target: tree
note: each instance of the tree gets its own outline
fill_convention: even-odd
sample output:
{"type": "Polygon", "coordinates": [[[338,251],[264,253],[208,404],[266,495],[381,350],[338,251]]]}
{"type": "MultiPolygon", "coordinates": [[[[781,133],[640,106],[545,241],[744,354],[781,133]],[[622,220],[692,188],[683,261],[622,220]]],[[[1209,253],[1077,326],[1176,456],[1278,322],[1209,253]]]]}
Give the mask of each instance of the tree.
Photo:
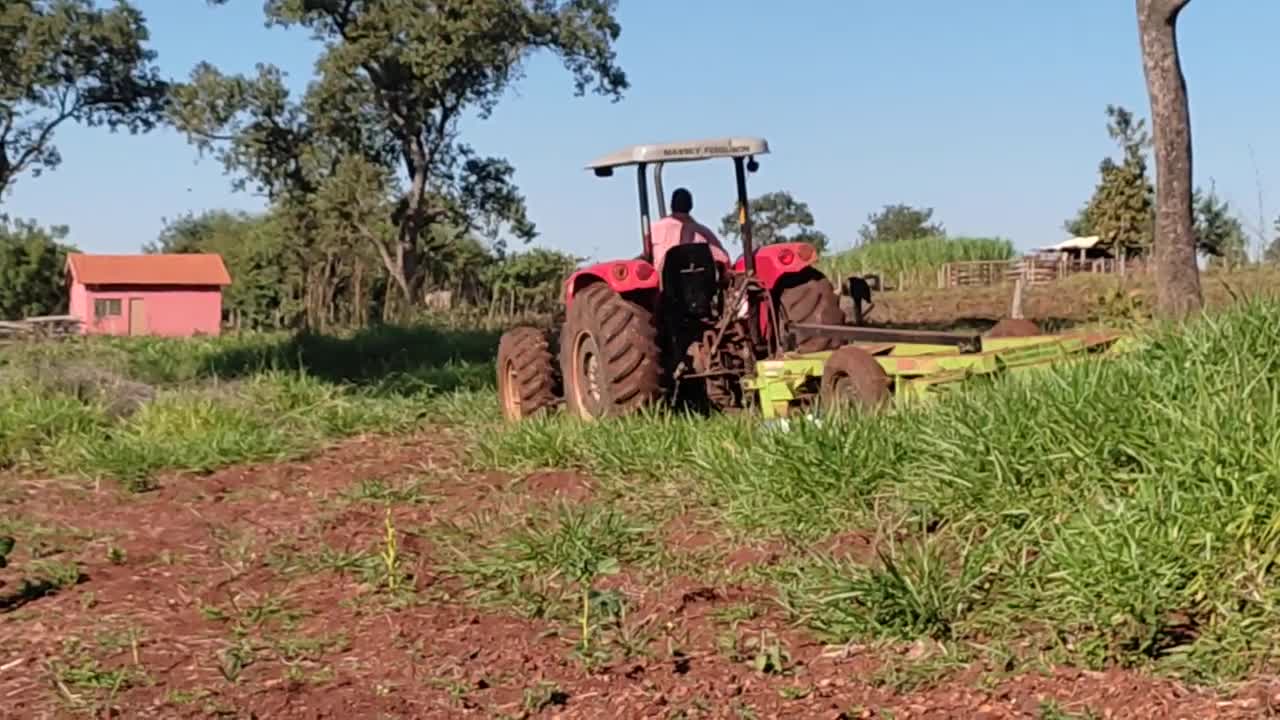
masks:
{"type": "Polygon", "coordinates": [[[904,204],[884,205],[881,211],[868,215],[868,222],[859,229],[860,243],[865,244],[905,240],[946,235],[942,224],[932,222],[933,208],[918,209],[904,204]]]}
{"type": "Polygon", "coordinates": [[[1248,261],[1246,236],[1243,223],[1231,213],[1229,203],[1218,198],[1212,186],[1207,194],[1197,187],[1193,194],[1193,202],[1195,213],[1194,227],[1198,251],[1210,257],[1212,262],[1230,267],[1242,265],[1248,261]]]}
{"type": "Polygon", "coordinates": [[[1280,216],[1274,221],[1274,227],[1275,237],[1268,246],[1264,255],[1264,260],[1269,263],[1280,264],[1280,216]]]}
{"type": "Polygon", "coordinates": [[[624,73],[615,65],[613,46],[621,30],[614,16],[615,0],[356,0],[343,2],[268,0],[264,7],[270,24],[306,27],[324,46],[315,78],[300,100],[291,99],[276,68],[260,65],[256,77],[228,76],[204,63],[174,93],[173,121],[200,149],[214,151],[242,186],[252,182],[274,199],[305,206],[327,186],[330,197],[358,201],[353,205],[329,202],[325,229],[371,245],[385,268],[402,310],[420,300],[441,241],[440,228],[456,230],[446,244],[478,231],[496,243],[503,227],[526,242],[536,235],[512,178],[515,170],[503,159],[482,157],[459,139],[459,121],[469,113],[485,119],[511,85],[521,78],[524,61],[540,49],[558,55],[573,77],[577,96],[591,91],[617,99],[628,86],[624,73]]]}
{"type": "Polygon", "coordinates": [[[565,279],[574,271],[581,259],[561,252],[542,248],[535,248],[525,253],[516,253],[504,258],[491,267],[488,279],[495,301],[500,303],[507,297],[516,309],[540,312],[551,312],[558,304],[565,279]]]}
{"type": "Polygon", "coordinates": [[[68,122],[140,132],[151,130],[160,116],[167,87],[154,68],[155,52],[143,46],[149,38],[142,14],[122,0],[109,9],[98,8],[92,0],[11,0],[0,5],[0,200],[23,172],[36,176],[59,165],[62,157],[53,142],[56,129],[68,122]]]}
{"type": "MultiPolygon", "coordinates": [[[[370,246],[346,247],[310,241],[295,234],[298,227],[323,234],[323,222],[294,217],[294,207],[281,205],[261,214],[215,210],[197,214],[189,213],[167,224],[156,240],[144,246],[144,252],[192,253],[211,252],[221,255],[234,281],[224,292],[224,311],[239,328],[250,329],[364,327],[381,312],[385,289],[393,286],[370,246]]],[[[441,246],[425,288],[451,290],[462,305],[526,312],[549,312],[557,305],[564,279],[573,271],[580,259],[544,248],[498,256],[481,238],[469,235],[441,246]]],[[[313,203],[322,215],[329,212],[324,203],[342,201],[341,197],[313,203]]],[[[451,237],[455,230],[438,226],[431,230],[451,237]]]]}
{"type": "Polygon", "coordinates": [[[1063,222],[1063,229],[1073,237],[1089,237],[1094,234],[1092,224],[1090,220],[1089,213],[1090,206],[1087,204],[1080,208],[1075,217],[1063,222]]]}
{"type": "Polygon", "coordinates": [[[1154,253],[1157,308],[1165,317],[1182,318],[1203,308],[1203,298],[1196,258],[1196,245],[1192,201],[1192,148],[1187,91],[1178,53],[1176,23],[1179,14],[1191,0],[1136,0],[1144,72],[1152,111],[1157,178],[1154,253]]]}
{"type": "MultiPolygon", "coordinates": [[[[258,215],[223,210],[213,210],[198,215],[189,213],[167,224],[155,242],[144,245],[144,253],[215,253],[221,256],[233,280],[223,293],[224,311],[240,327],[246,329],[272,329],[295,326],[304,312],[304,279],[308,261],[297,253],[298,247],[290,245],[289,236],[278,212],[258,215]]],[[[344,304],[335,302],[333,312],[346,315],[344,304]]]]}
{"type": "Polygon", "coordinates": [[[1116,141],[1122,152],[1119,164],[1111,157],[1104,158],[1099,165],[1100,180],[1090,200],[1075,218],[1064,223],[1064,229],[1076,237],[1099,236],[1100,246],[1116,254],[1136,255],[1145,253],[1150,244],[1153,221],[1154,188],[1147,177],[1145,150],[1151,144],[1144,119],[1135,119],[1133,113],[1123,107],[1107,105],[1108,135],[1116,141]]]}
{"type": "Polygon", "coordinates": [[[68,297],[65,270],[66,257],[74,248],[60,242],[68,235],[68,228],[61,226],[42,228],[30,221],[13,220],[0,216],[0,319],[18,319],[31,316],[64,313],[67,309],[68,297]]]}
{"type": "MultiPolygon", "coordinates": [[[[768,193],[750,201],[752,216],[753,243],[759,247],[784,242],[803,242],[811,244],[820,252],[824,252],[828,245],[828,236],[814,228],[815,220],[807,204],[797,200],[788,192],[778,191],[768,193]]],[[[741,243],[741,237],[737,209],[727,213],[721,221],[720,232],[722,236],[732,238],[741,243]]]]}

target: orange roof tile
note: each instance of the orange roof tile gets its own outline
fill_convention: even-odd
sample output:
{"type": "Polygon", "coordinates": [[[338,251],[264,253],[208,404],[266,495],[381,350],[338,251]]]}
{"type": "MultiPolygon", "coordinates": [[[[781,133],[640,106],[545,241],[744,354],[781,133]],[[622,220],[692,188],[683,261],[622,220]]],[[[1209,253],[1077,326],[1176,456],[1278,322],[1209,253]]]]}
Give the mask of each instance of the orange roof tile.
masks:
{"type": "Polygon", "coordinates": [[[85,285],[190,285],[223,286],[231,284],[231,279],[219,254],[149,254],[127,255],[94,255],[79,253],[68,254],[68,266],[74,280],[85,285]]]}

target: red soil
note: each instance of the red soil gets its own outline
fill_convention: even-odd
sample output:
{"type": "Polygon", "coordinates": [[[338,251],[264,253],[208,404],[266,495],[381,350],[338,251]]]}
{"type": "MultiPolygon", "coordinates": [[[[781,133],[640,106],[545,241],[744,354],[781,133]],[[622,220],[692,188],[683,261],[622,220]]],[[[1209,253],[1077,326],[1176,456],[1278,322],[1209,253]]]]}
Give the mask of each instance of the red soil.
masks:
{"type": "MultiPolygon", "coordinates": [[[[88,492],[38,480],[11,481],[6,513],[35,523],[72,525],[95,535],[50,558],[77,560],[85,576],[79,584],[0,614],[0,718],[64,717],[113,705],[121,718],[252,717],[266,718],[493,717],[628,718],[749,717],[846,718],[893,716],[897,718],[1034,718],[1051,699],[1062,711],[1132,718],[1243,718],[1264,716],[1280,699],[1280,686],[1257,683],[1230,699],[1133,672],[1090,673],[1073,670],[1002,677],[975,666],[920,690],[899,694],[871,679],[894,649],[828,648],[789,625],[767,589],[716,585],[694,577],[656,584],[626,570],[607,585],[629,596],[625,628],[645,652],[591,670],[573,658],[573,626],[477,609],[460,600],[458,582],[440,568],[447,559],[421,528],[436,521],[495,508],[522,492],[584,500],[590,496],[591,480],[567,474],[540,474],[517,482],[466,475],[438,431],[427,437],[350,440],[303,461],[232,468],[201,477],[172,475],[153,493],[133,497],[109,488],[88,492]],[[416,594],[411,602],[395,606],[375,598],[356,570],[296,569],[322,551],[376,550],[385,534],[383,506],[343,499],[358,479],[380,479],[396,487],[424,472],[437,479],[422,502],[394,504],[393,519],[416,594]],[[758,672],[749,661],[776,645],[788,652],[780,673],[758,672]],[[136,681],[92,689],[95,670],[128,669],[136,681]]],[[[663,536],[696,548],[710,543],[692,517],[667,527],[663,536]]],[[[835,538],[827,550],[860,559],[872,546],[865,535],[835,538]]],[[[779,547],[733,550],[728,562],[759,563],[777,559],[779,547]]],[[[0,575],[6,593],[18,585],[21,559],[0,575]]]]}

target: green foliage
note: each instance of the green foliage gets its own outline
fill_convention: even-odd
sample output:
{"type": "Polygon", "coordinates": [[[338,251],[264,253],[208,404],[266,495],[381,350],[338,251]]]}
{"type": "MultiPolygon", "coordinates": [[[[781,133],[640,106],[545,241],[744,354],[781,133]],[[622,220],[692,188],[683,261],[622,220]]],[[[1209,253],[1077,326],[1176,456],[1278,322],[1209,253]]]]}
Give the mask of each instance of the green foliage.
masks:
{"type": "Polygon", "coordinates": [[[1265,251],[1264,260],[1270,263],[1280,264],[1280,216],[1275,221],[1273,229],[1275,233],[1275,237],[1269,244],[1265,251]]]}
{"type": "Polygon", "coordinates": [[[206,471],[234,462],[292,456],[331,438],[366,432],[392,432],[414,428],[425,413],[441,418],[478,414],[474,397],[448,393],[491,388],[493,380],[492,358],[497,339],[490,333],[447,333],[430,328],[383,327],[346,337],[313,335],[249,335],[185,341],[153,338],[116,338],[88,344],[38,346],[0,356],[0,371],[7,380],[0,385],[0,468],[17,466],[64,474],[116,479],[132,490],[149,489],[157,473],[172,468],[206,471]],[[111,413],[109,392],[86,394],[40,381],[47,367],[59,366],[99,368],[103,383],[117,377],[154,386],[154,392],[130,414],[111,413]]]}
{"type": "Polygon", "coordinates": [[[0,215],[0,320],[66,312],[68,299],[65,266],[66,256],[73,248],[60,242],[68,234],[64,225],[46,229],[26,221],[12,221],[0,215]]]}
{"type": "Polygon", "coordinates": [[[1148,177],[1145,151],[1151,145],[1145,119],[1135,119],[1131,112],[1122,107],[1107,105],[1108,135],[1120,145],[1123,155],[1120,163],[1109,157],[1104,158],[1099,167],[1100,181],[1091,199],[1076,217],[1065,224],[1065,229],[1077,236],[1099,236],[1101,246],[1110,249],[1113,253],[1144,254],[1150,246],[1154,230],[1154,187],[1148,177]]]}
{"type": "Polygon", "coordinates": [[[12,553],[16,543],[13,537],[0,536],[0,568],[5,568],[8,564],[8,556],[12,553]]]}
{"type": "MultiPolygon", "coordinates": [[[[803,242],[811,244],[821,253],[828,248],[828,236],[814,228],[815,219],[807,204],[794,198],[789,192],[776,191],[751,200],[753,243],[758,247],[784,242],[803,242]]],[[[740,243],[741,239],[738,212],[736,208],[726,214],[721,221],[720,234],[724,237],[732,238],[740,243]]]]}
{"type": "MultiPolygon", "coordinates": [[[[1104,247],[1134,255],[1145,254],[1151,245],[1155,220],[1154,186],[1148,178],[1146,152],[1151,143],[1143,119],[1135,120],[1132,114],[1123,108],[1108,106],[1108,133],[1121,147],[1124,156],[1120,164],[1106,157],[1100,165],[1101,181],[1089,203],[1072,219],[1064,223],[1064,230],[1076,237],[1099,235],[1104,247]]],[[[1198,250],[1213,259],[1214,264],[1237,266],[1247,262],[1247,243],[1242,223],[1232,213],[1229,203],[1219,198],[1212,186],[1207,193],[1197,187],[1193,193],[1193,208],[1198,250]]]]}
{"type": "Polygon", "coordinates": [[[126,2],[102,9],[92,0],[27,0],[0,5],[0,94],[0,199],[22,173],[37,175],[58,165],[62,159],[53,141],[56,130],[67,122],[140,132],[150,130],[158,119],[166,88],[153,63],[156,54],[145,46],[149,38],[142,14],[126,2]]]}
{"type": "MultiPolygon", "coordinates": [[[[821,595],[821,610],[815,614],[815,628],[828,635],[889,637],[908,640],[924,637],[945,641],[963,632],[957,625],[986,603],[991,577],[990,562],[998,548],[989,540],[964,543],[954,550],[951,537],[927,536],[902,544],[886,539],[889,549],[877,548],[877,565],[869,566],[856,563],[821,560],[793,569],[795,585],[784,574],[783,591],[802,606],[816,595],[821,595]],[[959,556],[954,562],[948,554],[959,556]]],[[[799,612],[805,612],[801,607],[792,607],[799,612]]]]}
{"type": "MultiPolygon", "coordinates": [[[[303,254],[296,252],[300,248],[292,244],[279,214],[253,215],[216,210],[197,215],[189,213],[167,224],[156,241],[144,247],[144,252],[183,253],[216,253],[222,257],[234,282],[223,291],[223,311],[237,328],[252,330],[287,328],[301,325],[306,291],[302,282],[308,272],[300,264],[303,254]]],[[[351,322],[349,298],[334,296],[333,302],[341,320],[351,322]]],[[[350,281],[349,274],[339,277],[339,281],[350,281]]]]}
{"type": "Polygon", "coordinates": [[[619,599],[594,587],[598,579],[618,573],[623,564],[653,557],[655,548],[651,541],[652,529],[638,524],[615,510],[589,506],[581,508],[561,505],[552,520],[539,519],[487,545],[478,556],[472,551],[479,538],[466,537],[467,550],[458,552],[462,559],[451,567],[476,589],[481,600],[519,606],[523,612],[536,616],[567,612],[570,596],[577,595],[579,634],[577,649],[589,662],[593,657],[591,638],[596,619],[620,613],[619,599]]]}
{"type": "MultiPolygon", "coordinates": [[[[1135,119],[1132,113],[1124,108],[1109,105],[1106,110],[1109,118],[1108,133],[1123,150],[1120,164],[1108,156],[1100,165],[1101,180],[1088,204],[1063,225],[1067,232],[1078,237],[1097,235],[1113,253],[1146,254],[1152,242],[1155,220],[1155,189],[1147,174],[1147,151],[1152,143],[1144,119],[1135,119]]],[[[1193,193],[1193,208],[1198,250],[1213,259],[1214,264],[1236,266],[1247,262],[1247,243],[1242,223],[1234,216],[1228,203],[1217,196],[1214,187],[1207,192],[1197,187],[1193,193]]]]}
{"type": "MultiPolygon", "coordinates": [[[[219,210],[186,215],[167,225],[157,240],[145,248],[147,252],[209,252],[221,254],[234,281],[224,292],[224,312],[235,327],[251,330],[290,329],[305,326],[322,328],[364,326],[381,314],[389,276],[379,261],[358,251],[338,252],[334,249],[308,248],[305,240],[291,233],[287,212],[278,208],[258,216],[219,210]],[[307,321],[313,310],[319,316],[307,321]]],[[[523,253],[497,254],[473,235],[445,238],[443,232],[436,246],[428,287],[450,290],[458,302],[474,306],[496,305],[522,312],[550,312],[558,305],[563,281],[574,270],[580,259],[557,251],[538,248],[523,253]]]]}
{"type": "Polygon", "coordinates": [[[499,302],[504,298],[509,298],[516,307],[543,312],[552,312],[559,304],[564,282],[582,260],[558,251],[536,248],[527,252],[508,255],[500,261],[492,263],[485,278],[495,301],[499,302]]]}
{"type": "Polygon", "coordinates": [[[936,272],[948,262],[1010,260],[1016,255],[1011,241],[998,238],[951,238],[931,237],[887,243],[870,243],[826,258],[822,263],[823,270],[831,277],[843,277],[856,274],[879,273],[895,283],[900,276],[906,286],[918,285],[933,286],[936,282],[936,272]]]}
{"type": "Polygon", "coordinates": [[[1240,676],[1271,660],[1280,616],[1280,576],[1273,560],[1280,543],[1280,359],[1274,327],[1280,322],[1280,303],[1256,299],[1176,333],[1172,327],[1144,338],[1145,349],[1132,355],[1060,366],[1000,381],[968,384],[928,407],[903,407],[877,418],[829,416],[818,422],[794,421],[788,432],[768,431],[742,418],[639,417],[588,425],[556,420],[487,431],[480,439],[479,460],[509,468],[573,467],[614,479],[619,492],[647,496],[668,483],[740,532],[790,539],[797,552],[772,575],[796,617],[837,643],[932,636],[983,645],[1035,642],[1055,659],[1096,667],[1144,665],[1200,681],[1240,676]],[[823,539],[852,529],[873,532],[881,562],[854,564],[810,552],[823,539]]]}
{"type": "Polygon", "coordinates": [[[880,211],[869,215],[868,220],[859,230],[859,243],[863,245],[921,239],[927,237],[940,237],[946,235],[942,223],[932,222],[933,208],[917,208],[902,204],[885,205],[880,211]]]}
{"type": "Polygon", "coordinates": [[[1198,188],[1193,192],[1194,226],[1198,251],[1211,257],[1213,264],[1228,267],[1236,267],[1248,263],[1247,241],[1243,224],[1232,212],[1229,203],[1219,198],[1212,186],[1207,194],[1198,188]]]}
{"type": "Polygon", "coordinates": [[[576,90],[618,97],[627,86],[625,75],[616,67],[612,46],[620,33],[612,0],[513,2],[509,0],[453,0],[431,4],[402,0],[320,3],[273,0],[264,5],[269,24],[305,28],[324,44],[315,80],[300,99],[291,99],[278,69],[261,65],[255,77],[229,76],[204,63],[173,94],[172,120],[200,149],[214,151],[241,186],[252,183],[289,208],[298,233],[312,239],[326,253],[359,245],[374,253],[388,275],[384,318],[401,317],[421,299],[428,280],[445,271],[437,261],[442,246],[449,247],[476,231],[499,245],[502,227],[527,242],[536,234],[512,179],[515,170],[503,159],[482,157],[458,138],[458,122],[469,113],[486,117],[521,74],[524,61],[540,50],[558,55],[574,78],[576,90]]]}

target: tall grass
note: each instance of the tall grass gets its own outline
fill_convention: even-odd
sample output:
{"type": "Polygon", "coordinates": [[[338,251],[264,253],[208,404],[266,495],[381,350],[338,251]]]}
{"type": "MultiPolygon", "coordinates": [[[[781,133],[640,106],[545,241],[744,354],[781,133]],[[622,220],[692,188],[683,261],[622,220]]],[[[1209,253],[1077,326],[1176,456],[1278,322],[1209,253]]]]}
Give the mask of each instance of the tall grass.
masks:
{"type": "Polygon", "coordinates": [[[950,237],[926,237],[913,240],[868,244],[830,256],[823,261],[822,268],[829,277],[842,278],[857,274],[879,273],[886,281],[902,287],[935,287],[938,270],[946,263],[968,261],[996,261],[1013,259],[1016,254],[1011,242],[1002,238],[950,237]]]}
{"type": "Polygon", "coordinates": [[[1194,325],[1184,333],[1160,332],[1141,353],[971,387],[926,408],[914,408],[871,419],[830,417],[773,433],[741,419],[642,418],[588,425],[553,420],[484,433],[478,450],[480,462],[522,466],[572,466],[631,481],[617,484],[642,494],[654,484],[678,482],[737,530],[793,539],[800,548],[823,536],[854,529],[876,535],[882,558],[870,564],[799,553],[775,578],[785,605],[801,620],[833,641],[929,637],[990,645],[1005,644],[1092,666],[1152,664],[1194,679],[1230,677],[1274,665],[1280,640],[1280,341],[1280,302],[1260,299],[1194,325]]]}
{"type": "Polygon", "coordinates": [[[224,379],[242,378],[266,371],[299,371],[327,382],[377,387],[387,391],[428,387],[438,390],[479,389],[492,385],[492,365],[500,333],[495,330],[451,330],[428,325],[408,326],[383,326],[340,334],[260,332],[187,339],[103,337],[71,342],[14,346],[0,357],[0,367],[40,364],[90,364],[152,385],[173,385],[215,378],[224,379]]]}
{"type": "Polygon", "coordinates": [[[430,327],[400,328],[385,327],[345,336],[262,334],[184,340],[107,338],[43,345],[15,346],[0,361],[0,466],[119,480],[135,491],[150,487],[157,473],[169,469],[205,471],[236,462],[277,458],[297,454],[328,439],[360,433],[408,430],[430,420],[447,421],[497,411],[492,396],[495,333],[446,331],[430,327]],[[122,403],[122,393],[136,396],[122,403]]]}

